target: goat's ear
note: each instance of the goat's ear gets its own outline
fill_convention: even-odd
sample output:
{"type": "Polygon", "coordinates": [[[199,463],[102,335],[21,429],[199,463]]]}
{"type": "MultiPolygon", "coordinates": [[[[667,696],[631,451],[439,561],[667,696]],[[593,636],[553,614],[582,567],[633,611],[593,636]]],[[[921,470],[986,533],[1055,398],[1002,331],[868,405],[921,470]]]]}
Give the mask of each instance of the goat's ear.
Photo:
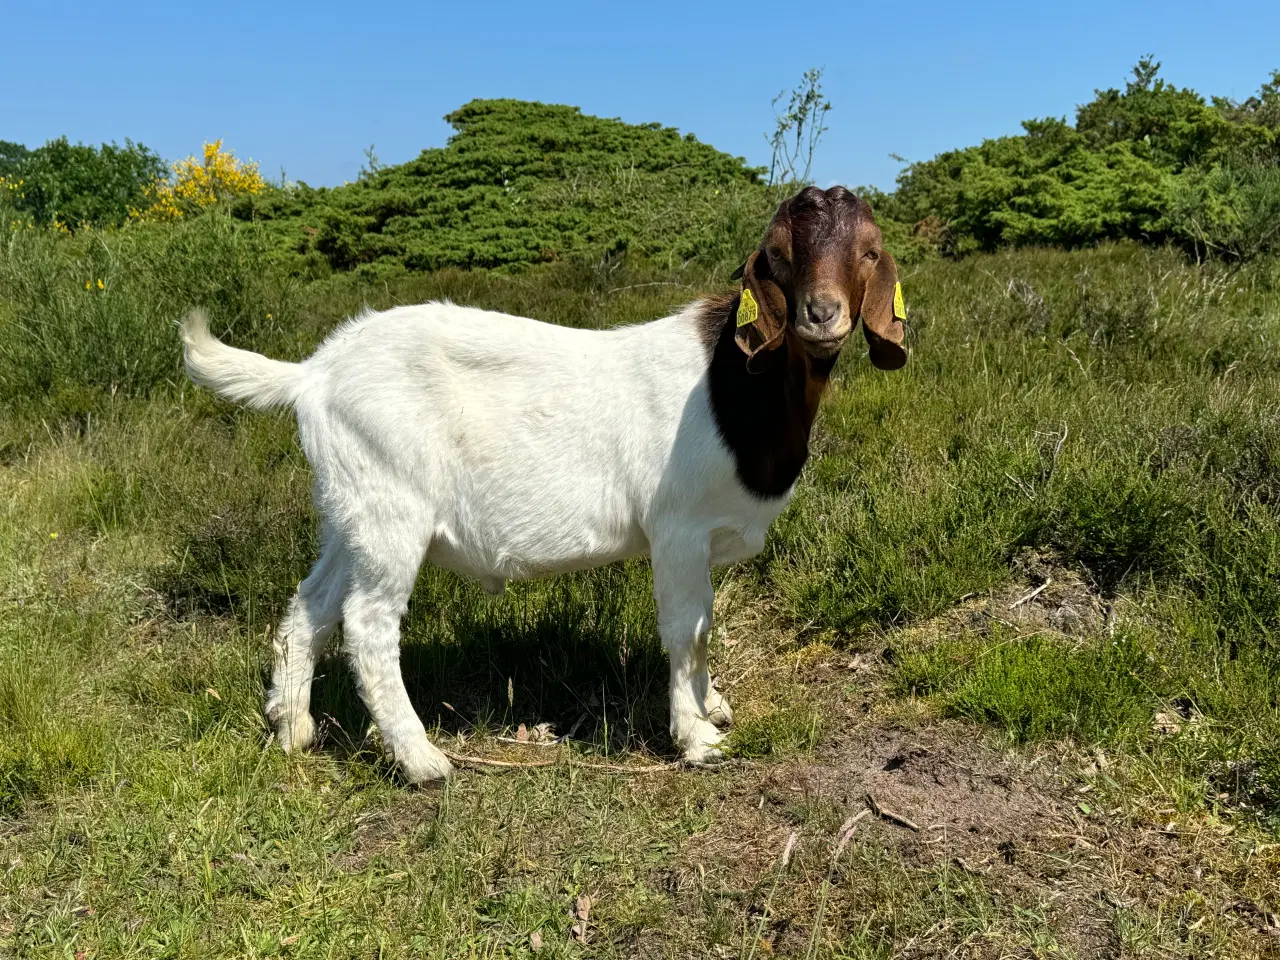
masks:
{"type": "Polygon", "coordinates": [[[901,320],[905,318],[905,309],[902,303],[896,263],[886,251],[878,259],[874,269],[865,286],[860,311],[864,334],[869,345],[871,362],[878,368],[888,370],[900,369],[906,362],[907,356],[902,344],[905,333],[901,320]]]}
{"type": "Polygon", "coordinates": [[[760,355],[773,351],[783,344],[787,318],[787,307],[785,294],[770,273],[767,258],[757,251],[750,255],[742,271],[743,291],[735,317],[735,342],[747,356],[749,370],[760,355]]]}
{"type": "Polygon", "coordinates": [[[734,281],[742,279],[746,266],[746,261],[730,275],[729,279],[734,281]]]}

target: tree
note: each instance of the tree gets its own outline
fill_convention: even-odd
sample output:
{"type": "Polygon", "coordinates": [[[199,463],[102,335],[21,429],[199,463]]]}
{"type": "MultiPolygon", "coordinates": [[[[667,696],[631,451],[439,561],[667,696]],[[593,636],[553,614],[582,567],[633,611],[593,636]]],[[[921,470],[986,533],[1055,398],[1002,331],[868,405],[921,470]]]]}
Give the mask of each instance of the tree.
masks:
{"type": "Polygon", "coordinates": [[[8,179],[17,177],[20,165],[30,154],[26,147],[17,143],[0,140],[0,177],[8,179]]]}

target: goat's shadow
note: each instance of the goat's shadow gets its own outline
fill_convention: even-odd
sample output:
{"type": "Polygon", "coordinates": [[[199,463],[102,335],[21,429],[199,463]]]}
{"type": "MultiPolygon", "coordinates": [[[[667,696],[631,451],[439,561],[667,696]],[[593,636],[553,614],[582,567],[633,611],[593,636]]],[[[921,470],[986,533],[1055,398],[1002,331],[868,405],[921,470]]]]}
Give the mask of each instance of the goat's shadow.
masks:
{"type": "MultiPolygon", "coordinates": [[[[646,561],[630,561],[580,573],[509,586],[505,596],[490,599],[476,584],[435,568],[424,568],[402,625],[401,670],[411,699],[425,725],[444,734],[502,733],[549,723],[555,735],[567,735],[602,752],[623,749],[671,753],[668,733],[667,660],[658,641],[650,575],[646,561]]],[[[320,725],[323,748],[355,753],[363,749],[370,720],[337,639],[319,664],[312,690],[312,711],[320,725]]]]}

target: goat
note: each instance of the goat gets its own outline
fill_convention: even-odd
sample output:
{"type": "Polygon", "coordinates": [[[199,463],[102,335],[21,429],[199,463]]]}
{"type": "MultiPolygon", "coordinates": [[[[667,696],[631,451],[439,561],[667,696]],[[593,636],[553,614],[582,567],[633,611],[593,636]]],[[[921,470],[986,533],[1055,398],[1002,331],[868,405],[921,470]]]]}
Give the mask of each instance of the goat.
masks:
{"type": "Polygon", "coordinates": [[[321,555],[294,595],[274,642],[274,668],[265,710],[285,751],[306,748],[316,737],[308,702],[317,657],[340,622],[359,691],[393,759],[410,783],[445,778],[453,771],[447,758],[430,742],[407,694],[399,666],[399,627],[422,561],[477,579],[489,594],[502,593],[508,580],[542,577],[648,554],[651,559],[660,638],[670,657],[670,733],[686,761],[710,762],[723,758],[720,729],[732,721],[731,705],[709,680],[707,646],[714,611],[710,567],[747,558],[763,549],[767,529],[786,505],[808,454],[810,432],[828,376],[860,315],[874,366],[895,370],[906,362],[897,269],[867,204],[842,187],[806,188],[779,206],[759,247],[736,274],[741,292],[696,301],[666,319],[594,332],[439,302],[361,314],[337,328],[308,360],[293,365],[229,346],[211,336],[204,313],[194,309],[182,324],[186,371],[194,382],[257,408],[293,407],[304,451],[314,471],[313,499],[321,519],[321,555]]]}

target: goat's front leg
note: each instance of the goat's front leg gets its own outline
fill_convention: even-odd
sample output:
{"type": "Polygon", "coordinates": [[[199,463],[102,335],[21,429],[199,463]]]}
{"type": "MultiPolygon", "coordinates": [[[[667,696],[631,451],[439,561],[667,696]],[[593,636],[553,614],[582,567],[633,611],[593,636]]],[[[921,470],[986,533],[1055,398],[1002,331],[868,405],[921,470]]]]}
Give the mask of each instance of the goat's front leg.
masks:
{"type": "MultiPolygon", "coordinates": [[[[715,762],[725,757],[718,745],[723,737],[708,717],[708,695],[711,691],[707,663],[707,644],[712,625],[714,595],[709,572],[709,542],[705,540],[674,539],[655,541],[652,556],[655,595],[661,640],[670,657],[670,729],[673,740],[686,760],[693,762],[715,762]]],[[[720,701],[719,694],[714,695],[718,707],[720,701]]]]}

